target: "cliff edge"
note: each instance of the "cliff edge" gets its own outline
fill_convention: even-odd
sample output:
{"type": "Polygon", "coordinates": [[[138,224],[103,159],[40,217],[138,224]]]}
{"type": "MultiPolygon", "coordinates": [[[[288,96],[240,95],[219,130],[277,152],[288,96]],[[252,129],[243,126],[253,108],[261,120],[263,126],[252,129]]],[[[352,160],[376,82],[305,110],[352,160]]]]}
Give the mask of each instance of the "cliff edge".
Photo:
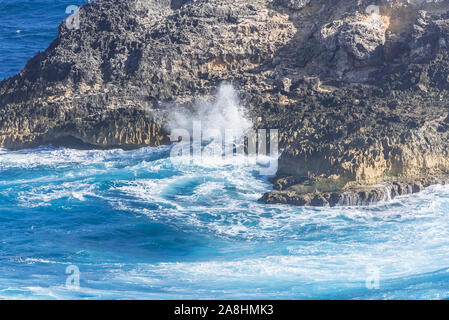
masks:
{"type": "Polygon", "coordinates": [[[279,161],[279,171],[273,180],[274,190],[266,194],[261,200],[267,203],[286,203],[300,205],[344,205],[367,204],[418,191],[431,184],[445,182],[449,167],[449,1],[361,0],[344,1],[328,0],[135,0],[102,0],[84,5],[79,12],[79,28],[69,28],[65,22],[60,25],[58,37],[47,50],[36,55],[19,74],[0,83],[0,147],[16,149],[51,143],[67,145],[77,144],[97,148],[155,146],[169,142],[162,115],[174,104],[188,105],[198,97],[210,97],[224,80],[237,86],[256,128],[278,128],[280,133],[280,147],[284,150],[279,161]]]}

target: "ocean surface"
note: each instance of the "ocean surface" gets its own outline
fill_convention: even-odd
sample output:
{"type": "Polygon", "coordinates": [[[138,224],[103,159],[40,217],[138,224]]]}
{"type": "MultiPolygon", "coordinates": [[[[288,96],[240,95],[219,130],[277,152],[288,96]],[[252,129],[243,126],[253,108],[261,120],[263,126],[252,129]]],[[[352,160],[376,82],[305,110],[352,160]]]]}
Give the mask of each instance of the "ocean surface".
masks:
{"type": "MultiPolygon", "coordinates": [[[[226,160],[211,156],[196,164],[190,162],[188,158],[174,161],[170,157],[171,146],[135,150],[85,151],[43,146],[37,149],[17,151],[0,150],[0,299],[179,299],[240,299],[444,299],[449,297],[449,187],[434,186],[419,194],[396,199],[392,202],[364,208],[306,208],[262,205],[256,200],[271,187],[266,177],[259,175],[259,166],[255,160],[239,156],[226,160]]],[[[56,0],[2,0],[0,4],[0,78],[8,77],[19,71],[38,50],[44,50],[56,35],[58,25],[65,16],[65,6],[84,2],[56,0]]]]}

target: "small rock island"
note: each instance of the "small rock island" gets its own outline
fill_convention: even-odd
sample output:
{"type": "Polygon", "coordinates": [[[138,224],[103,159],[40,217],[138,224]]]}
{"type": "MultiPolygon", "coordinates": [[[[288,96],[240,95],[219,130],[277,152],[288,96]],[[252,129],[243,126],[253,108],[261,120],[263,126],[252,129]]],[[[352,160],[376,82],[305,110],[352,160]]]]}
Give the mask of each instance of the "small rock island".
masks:
{"type": "Polygon", "coordinates": [[[99,0],[85,5],[79,9],[79,28],[70,28],[63,21],[57,37],[46,50],[31,58],[20,73],[0,83],[0,148],[20,149],[49,144],[95,148],[136,148],[170,143],[162,114],[174,103],[187,105],[200,96],[211,96],[221,83],[230,82],[238,89],[241,100],[249,110],[255,128],[278,128],[282,152],[276,177],[272,178],[274,188],[260,199],[266,203],[321,206],[364,205],[419,191],[432,184],[445,183],[449,172],[449,0],[346,0],[99,0]]]}

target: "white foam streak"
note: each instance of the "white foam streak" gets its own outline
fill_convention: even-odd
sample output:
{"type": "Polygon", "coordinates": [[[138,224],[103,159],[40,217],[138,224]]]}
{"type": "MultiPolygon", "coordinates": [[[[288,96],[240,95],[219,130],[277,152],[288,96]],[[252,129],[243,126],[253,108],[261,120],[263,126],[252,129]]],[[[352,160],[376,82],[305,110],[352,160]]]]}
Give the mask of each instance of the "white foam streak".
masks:
{"type": "MultiPolygon", "coordinates": [[[[224,259],[202,257],[202,261],[163,262],[151,264],[140,264],[138,268],[122,270],[121,266],[113,266],[109,280],[115,283],[150,283],[163,286],[169,297],[185,296],[185,283],[189,283],[191,288],[199,288],[196,295],[230,285],[243,284],[265,289],[272,284],[287,283],[283,288],[290,288],[297,283],[300,288],[319,296],[319,284],[342,283],[341,288],[355,282],[363,288],[367,267],[379,267],[384,284],[447,268],[449,261],[447,250],[449,243],[449,186],[433,186],[418,194],[397,198],[391,202],[369,207],[333,208],[303,208],[288,206],[268,206],[257,202],[258,198],[270,188],[270,184],[258,175],[258,166],[254,157],[249,164],[246,157],[221,158],[207,157],[200,163],[194,163],[186,158],[177,164],[162,155],[170,150],[166,148],[131,151],[99,151],[43,150],[0,154],[0,163],[10,169],[47,164],[50,174],[58,177],[58,169],[71,167],[62,171],[64,176],[57,181],[43,180],[37,177],[9,182],[7,178],[0,180],[0,197],[17,200],[19,205],[30,207],[51,206],[66,206],[68,202],[92,204],[92,198],[109,203],[111,210],[119,210],[145,218],[148,223],[155,222],[183,232],[244,246],[248,243],[255,244],[252,250],[242,250],[245,254],[238,258],[224,255],[224,259]],[[37,162],[25,163],[30,158],[37,162]],[[20,160],[17,164],[12,159],[20,160]]],[[[38,265],[58,262],[43,256],[29,258],[22,263],[38,265]]],[[[416,295],[445,296],[441,291],[415,291],[416,295]]],[[[27,290],[45,295],[38,287],[30,285],[27,290]]],[[[66,294],[57,287],[47,293],[66,294]]],[[[404,293],[390,291],[389,295],[397,297],[404,293]]],[[[258,293],[247,289],[247,294],[258,293]]],[[[100,290],[91,294],[101,294],[100,290]]],[[[234,290],[230,296],[236,297],[234,290]]]]}

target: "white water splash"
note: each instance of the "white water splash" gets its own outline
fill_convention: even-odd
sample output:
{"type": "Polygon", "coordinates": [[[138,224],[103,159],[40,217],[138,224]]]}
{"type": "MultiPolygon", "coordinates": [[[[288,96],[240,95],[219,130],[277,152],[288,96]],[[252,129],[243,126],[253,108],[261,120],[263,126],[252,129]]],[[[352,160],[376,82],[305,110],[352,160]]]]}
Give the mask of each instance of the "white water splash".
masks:
{"type": "Polygon", "coordinates": [[[237,92],[232,85],[226,84],[222,84],[218,89],[215,99],[209,101],[202,99],[197,101],[194,105],[192,110],[188,110],[184,108],[180,108],[169,115],[168,127],[171,131],[179,129],[183,129],[189,131],[191,135],[193,131],[193,122],[201,122],[203,137],[213,137],[217,131],[224,133],[226,129],[232,131],[235,136],[240,137],[244,136],[247,131],[252,128],[252,122],[248,119],[246,110],[241,104],[237,92]]]}

